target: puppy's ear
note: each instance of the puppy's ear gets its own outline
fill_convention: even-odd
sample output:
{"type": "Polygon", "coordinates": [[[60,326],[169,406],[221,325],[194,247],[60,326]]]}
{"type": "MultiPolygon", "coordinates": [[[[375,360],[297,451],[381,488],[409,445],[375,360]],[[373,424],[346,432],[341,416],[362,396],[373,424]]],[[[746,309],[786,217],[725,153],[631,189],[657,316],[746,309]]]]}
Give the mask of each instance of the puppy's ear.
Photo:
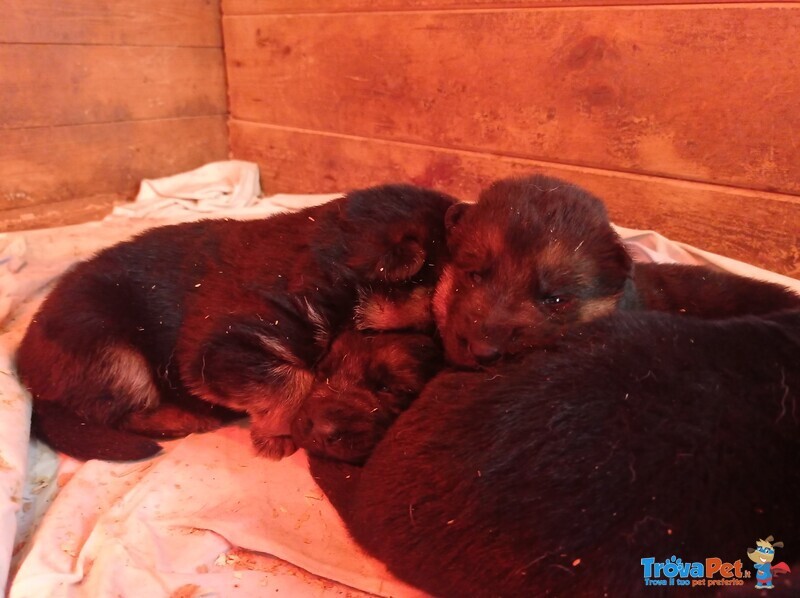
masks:
{"type": "Polygon", "coordinates": [[[368,281],[377,281],[400,282],[411,279],[423,268],[427,257],[427,251],[423,244],[413,232],[405,232],[397,241],[398,235],[391,232],[382,232],[378,234],[368,230],[357,233],[349,243],[346,265],[368,281]]]}
{"type": "Polygon", "coordinates": [[[586,242],[581,247],[581,255],[590,264],[594,264],[594,288],[601,295],[615,295],[621,292],[626,292],[630,294],[629,299],[633,300],[636,295],[634,286],[627,289],[629,279],[633,276],[633,262],[622,241],[609,226],[606,231],[597,230],[586,238],[586,242]]]}
{"type": "Polygon", "coordinates": [[[464,203],[455,203],[445,212],[445,228],[448,233],[454,228],[455,228],[464,215],[472,206],[472,204],[464,203]]]}
{"type": "Polygon", "coordinates": [[[460,243],[461,233],[459,225],[468,211],[473,208],[473,204],[463,203],[456,203],[451,206],[445,214],[445,230],[447,246],[451,254],[456,254],[460,243]]]}
{"type": "Polygon", "coordinates": [[[420,271],[425,263],[426,255],[425,249],[418,239],[412,235],[406,235],[378,259],[374,269],[367,277],[371,280],[385,280],[391,282],[399,282],[410,279],[420,271]]]}

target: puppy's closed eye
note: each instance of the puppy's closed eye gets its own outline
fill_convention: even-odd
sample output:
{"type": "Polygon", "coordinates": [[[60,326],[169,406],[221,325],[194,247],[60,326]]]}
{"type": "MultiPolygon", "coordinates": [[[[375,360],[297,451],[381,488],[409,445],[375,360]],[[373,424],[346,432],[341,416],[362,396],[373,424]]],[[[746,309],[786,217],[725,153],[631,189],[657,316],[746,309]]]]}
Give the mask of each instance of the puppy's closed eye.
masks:
{"type": "Polygon", "coordinates": [[[368,388],[375,393],[390,395],[400,394],[402,385],[392,372],[392,364],[388,362],[380,361],[376,364],[371,364],[366,376],[366,383],[368,388]]]}
{"type": "Polygon", "coordinates": [[[567,306],[575,298],[568,294],[551,294],[545,296],[540,299],[540,303],[550,308],[562,308],[567,306]]]}

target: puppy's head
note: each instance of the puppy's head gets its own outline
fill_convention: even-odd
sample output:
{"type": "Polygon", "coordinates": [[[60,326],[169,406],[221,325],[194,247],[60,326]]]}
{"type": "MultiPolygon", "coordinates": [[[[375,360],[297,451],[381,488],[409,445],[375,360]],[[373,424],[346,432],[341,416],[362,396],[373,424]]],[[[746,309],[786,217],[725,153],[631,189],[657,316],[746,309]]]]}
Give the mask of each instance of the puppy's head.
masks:
{"type": "Polygon", "coordinates": [[[571,323],[590,320],[615,310],[631,270],[631,260],[610,224],[603,202],[580,188],[559,180],[541,176],[498,181],[483,192],[476,204],[456,204],[449,209],[445,218],[451,262],[444,270],[437,287],[433,303],[434,314],[443,339],[447,359],[456,364],[471,367],[548,343],[571,323]]]}
{"type": "Polygon", "coordinates": [[[306,399],[292,425],[292,434],[297,445],[316,455],[354,463],[363,462],[397,416],[408,407],[419,394],[427,381],[437,373],[443,364],[441,351],[431,336],[408,333],[370,334],[348,330],[334,341],[329,352],[319,364],[313,389],[306,399]]]}
{"type": "Polygon", "coordinates": [[[420,272],[425,265],[443,261],[447,251],[445,239],[444,218],[446,211],[455,201],[452,197],[430,190],[409,185],[385,185],[349,193],[344,201],[341,221],[346,247],[346,262],[358,275],[369,281],[386,281],[393,282],[409,280],[420,272]]]}

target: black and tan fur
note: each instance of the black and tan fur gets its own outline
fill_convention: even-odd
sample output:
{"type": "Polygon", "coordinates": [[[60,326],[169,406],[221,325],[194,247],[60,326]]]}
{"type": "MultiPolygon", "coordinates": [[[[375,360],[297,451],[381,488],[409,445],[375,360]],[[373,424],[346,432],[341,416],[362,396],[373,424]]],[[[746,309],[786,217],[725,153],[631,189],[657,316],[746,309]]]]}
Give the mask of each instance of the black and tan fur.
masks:
{"type": "Polygon", "coordinates": [[[447,236],[452,262],[445,267],[433,300],[433,308],[448,360],[457,365],[472,367],[543,346],[570,326],[604,316],[618,309],[656,309],[709,319],[770,312],[800,304],[798,296],[782,287],[702,267],[682,265],[634,264],[610,224],[602,201],[579,187],[560,180],[542,176],[500,180],[483,192],[476,204],[459,203],[450,208],[446,216],[447,236]]]}
{"type": "Polygon", "coordinates": [[[245,412],[251,416],[251,435],[259,452],[277,459],[294,451],[289,429],[292,418],[313,384],[312,367],[327,349],[331,336],[351,324],[360,289],[412,283],[432,278],[435,259],[444,250],[442,218],[452,199],[439,193],[397,184],[358,191],[327,204],[258,221],[208,221],[157,228],[104,251],[69,271],[57,284],[33,320],[17,353],[18,374],[33,396],[34,425],[40,436],[58,449],[80,458],[135,459],[158,452],[158,444],[124,433],[130,431],[163,437],[210,429],[235,412],[245,412]]]}
{"type": "Polygon", "coordinates": [[[436,377],[391,428],[362,469],[312,458],[312,472],[340,512],[354,538],[402,579],[438,596],[630,596],[659,591],[642,585],[641,557],[703,559],[712,555],[735,561],[745,546],[766,529],[786,537],[800,533],[800,475],[792,460],[800,448],[800,369],[800,298],[783,287],[692,266],[634,265],[610,225],[601,202],[581,189],[554,179],[537,177],[497,182],[475,204],[450,207],[446,220],[452,263],[446,266],[434,298],[434,310],[449,361],[457,366],[484,367],[476,372],[451,371],[436,377]]]}
{"type": "Polygon", "coordinates": [[[407,409],[420,393],[425,385],[443,366],[442,351],[437,341],[430,335],[415,333],[371,333],[347,331],[337,337],[326,355],[315,368],[315,381],[292,425],[293,438],[296,444],[314,455],[356,463],[363,463],[400,413],[407,409]]]}
{"type": "MultiPolygon", "coordinates": [[[[598,596],[662,595],[676,588],[644,587],[641,559],[651,556],[662,562],[674,555],[686,561],[702,561],[711,556],[735,563],[754,539],[768,531],[785,538],[800,537],[800,469],[795,465],[800,445],[800,311],[788,311],[768,316],[707,320],[653,312],[620,312],[575,327],[548,350],[529,353],[520,360],[478,372],[454,372],[438,375],[392,427],[362,469],[312,459],[312,473],[335,504],[356,541],[403,580],[439,597],[598,596]]],[[[800,547],[787,544],[785,557],[792,565],[800,560],[800,547]]],[[[718,592],[724,597],[734,589],[725,587],[718,592]]]]}

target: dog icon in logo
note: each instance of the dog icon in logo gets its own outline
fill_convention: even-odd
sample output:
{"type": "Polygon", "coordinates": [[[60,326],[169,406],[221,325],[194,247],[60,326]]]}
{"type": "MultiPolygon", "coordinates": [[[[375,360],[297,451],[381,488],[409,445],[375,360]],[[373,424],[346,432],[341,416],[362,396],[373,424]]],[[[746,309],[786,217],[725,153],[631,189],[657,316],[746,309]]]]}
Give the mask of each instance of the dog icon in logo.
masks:
{"type": "Polygon", "coordinates": [[[775,548],[784,546],[783,542],[773,542],[774,538],[771,534],[764,540],[757,540],[757,548],[747,548],[748,557],[755,563],[756,575],[756,589],[770,589],[774,588],[772,581],[774,575],[790,573],[790,568],[784,561],[772,566],[775,554],[775,548]]]}

